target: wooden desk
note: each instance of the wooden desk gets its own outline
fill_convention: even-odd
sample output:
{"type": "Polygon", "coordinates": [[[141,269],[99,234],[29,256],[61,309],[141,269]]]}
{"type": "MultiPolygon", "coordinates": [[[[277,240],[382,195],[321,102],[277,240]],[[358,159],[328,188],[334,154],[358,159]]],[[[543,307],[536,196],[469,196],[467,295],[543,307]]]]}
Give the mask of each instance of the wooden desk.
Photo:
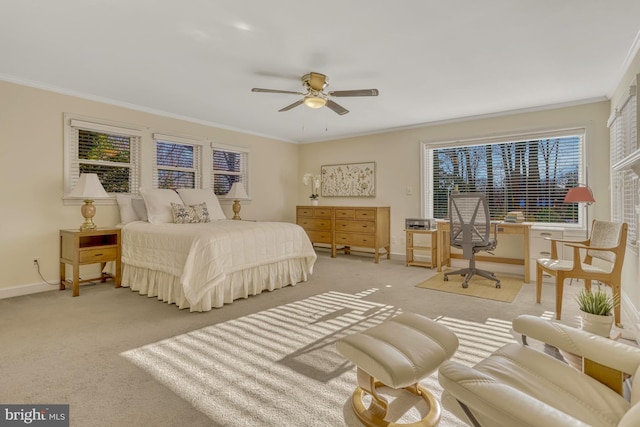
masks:
{"type": "MultiPolygon", "coordinates": [[[[500,235],[523,235],[524,259],[489,256],[476,256],[477,261],[493,262],[520,265],[524,265],[524,279],[525,283],[529,283],[530,277],[529,262],[529,240],[531,223],[506,223],[502,222],[498,224],[498,245],[500,235]]],[[[452,254],[450,250],[450,242],[449,235],[450,225],[448,221],[437,221],[437,271],[440,272],[444,263],[449,267],[451,258],[463,258],[461,254],[452,254]]]]}

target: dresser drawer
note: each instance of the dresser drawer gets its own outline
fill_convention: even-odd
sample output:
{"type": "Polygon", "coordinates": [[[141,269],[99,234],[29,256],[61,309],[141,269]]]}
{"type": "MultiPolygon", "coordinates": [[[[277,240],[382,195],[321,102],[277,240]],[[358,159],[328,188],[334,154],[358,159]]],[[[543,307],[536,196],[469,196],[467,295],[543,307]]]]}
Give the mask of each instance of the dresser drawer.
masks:
{"type": "Polygon", "coordinates": [[[375,248],[376,242],[375,235],[367,234],[349,233],[345,233],[335,232],[335,239],[337,244],[371,248],[375,248]]]}
{"type": "Polygon", "coordinates": [[[335,211],[335,218],[338,219],[354,219],[355,217],[355,209],[351,208],[336,208],[335,211]]]}
{"type": "Polygon", "coordinates": [[[331,217],[331,209],[329,208],[325,208],[319,207],[321,208],[313,208],[313,214],[314,218],[325,218],[330,219],[331,217]]]}
{"type": "Polygon", "coordinates": [[[313,217],[313,215],[314,211],[312,207],[298,207],[296,211],[298,217],[313,217]]]}
{"type": "Polygon", "coordinates": [[[117,253],[117,249],[113,247],[106,248],[102,248],[86,250],[79,251],[79,261],[81,264],[85,263],[102,262],[111,261],[116,259],[117,253]]]}
{"type": "Polygon", "coordinates": [[[333,234],[329,231],[324,231],[306,230],[308,236],[311,241],[311,242],[318,243],[324,243],[331,244],[332,240],[331,235],[333,234]]]}
{"type": "Polygon", "coordinates": [[[368,233],[374,234],[376,230],[375,223],[374,221],[365,221],[343,220],[335,220],[336,227],[336,231],[368,233]]]}
{"type": "Polygon", "coordinates": [[[374,209],[356,209],[354,213],[355,213],[355,219],[362,220],[371,220],[375,221],[376,217],[376,210],[374,209]]]}
{"type": "Polygon", "coordinates": [[[306,230],[331,230],[331,219],[302,218],[298,218],[297,224],[304,228],[306,230]]]}

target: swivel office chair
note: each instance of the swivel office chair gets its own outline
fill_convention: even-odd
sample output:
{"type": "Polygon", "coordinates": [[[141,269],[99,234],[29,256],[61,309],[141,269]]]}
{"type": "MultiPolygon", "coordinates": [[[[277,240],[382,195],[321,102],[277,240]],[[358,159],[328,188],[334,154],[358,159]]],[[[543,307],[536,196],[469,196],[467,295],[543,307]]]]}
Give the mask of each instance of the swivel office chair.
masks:
{"type": "Polygon", "coordinates": [[[491,237],[491,223],[488,206],[485,195],[480,193],[461,193],[449,195],[450,246],[462,249],[464,258],[469,260],[469,267],[462,269],[444,273],[444,280],[448,282],[448,276],[458,274],[466,276],[461,287],[467,288],[471,278],[476,275],[495,281],[496,289],[501,287],[500,281],[494,273],[476,268],[475,254],[480,251],[491,251],[497,247],[497,222],[493,228],[493,237],[491,237]]]}

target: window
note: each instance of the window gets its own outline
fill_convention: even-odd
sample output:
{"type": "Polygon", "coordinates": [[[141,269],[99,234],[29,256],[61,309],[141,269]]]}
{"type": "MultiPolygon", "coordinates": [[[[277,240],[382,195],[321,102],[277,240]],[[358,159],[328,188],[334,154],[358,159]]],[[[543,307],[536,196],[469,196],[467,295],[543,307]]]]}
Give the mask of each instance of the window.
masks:
{"type": "Polygon", "coordinates": [[[138,155],[140,143],[140,133],[135,130],[71,119],[65,127],[65,194],[67,194],[74,188],[81,173],[96,173],[107,193],[137,193],[139,185],[138,155]]]}
{"type": "Polygon", "coordinates": [[[249,196],[251,195],[248,172],[249,151],[243,148],[228,146],[212,143],[212,168],[211,185],[216,195],[224,195],[228,193],[233,183],[239,181],[243,183],[246,191],[249,196]]]}
{"type": "Polygon", "coordinates": [[[178,188],[200,188],[202,180],[202,163],[201,159],[202,155],[202,146],[198,142],[182,138],[155,133],[153,136],[155,142],[154,147],[154,159],[153,180],[155,188],[173,189],[178,188]]]}
{"type": "Polygon", "coordinates": [[[609,120],[608,123],[610,131],[611,193],[611,216],[613,222],[626,222],[628,226],[628,241],[634,244],[638,239],[638,216],[636,210],[639,203],[638,196],[638,175],[640,171],[640,156],[638,146],[638,123],[637,119],[638,103],[635,84],[629,88],[628,95],[609,120]]]}
{"type": "Polygon", "coordinates": [[[492,220],[502,220],[510,211],[522,211],[526,221],[559,224],[582,224],[582,209],[576,204],[563,204],[567,189],[583,183],[582,163],[584,146],[584,129],[570,131],[530,135],[523,137],[510,137],[476,140],[465,143],[448,143],[433,145],[423,144],[423,167],[426,193],[430,197],[424,197],[424,210],[428,217],[443,219],[448,218],[448,195],[456,188],[462,192],[478,191],[487,195],[492,220]]]}

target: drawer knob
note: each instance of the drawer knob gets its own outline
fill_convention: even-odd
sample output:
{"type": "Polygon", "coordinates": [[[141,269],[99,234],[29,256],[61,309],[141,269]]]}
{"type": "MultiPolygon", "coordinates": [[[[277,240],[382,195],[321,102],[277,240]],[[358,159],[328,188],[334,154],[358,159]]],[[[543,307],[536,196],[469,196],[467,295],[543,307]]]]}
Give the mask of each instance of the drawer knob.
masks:
{"type": "Polygon", "coordinates": [[[94,254],[94,256],[99,257],[99,256],[103,256],[103,254],[101,253],[98,253],[94,254]]]}

